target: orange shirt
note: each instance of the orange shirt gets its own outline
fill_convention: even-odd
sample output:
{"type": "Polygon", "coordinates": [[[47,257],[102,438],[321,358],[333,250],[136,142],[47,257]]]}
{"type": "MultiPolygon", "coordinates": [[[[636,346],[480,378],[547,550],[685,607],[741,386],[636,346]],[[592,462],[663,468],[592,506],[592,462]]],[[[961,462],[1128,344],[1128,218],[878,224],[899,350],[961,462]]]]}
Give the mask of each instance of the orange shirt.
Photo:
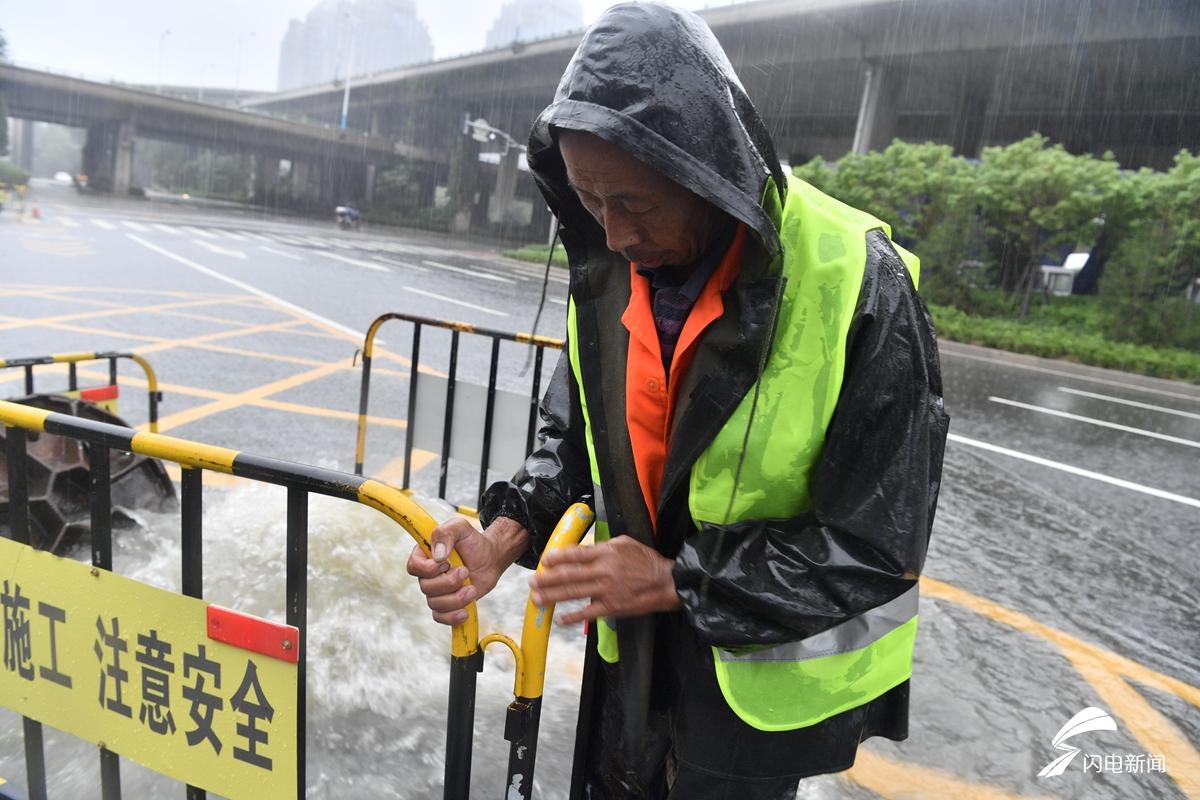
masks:
{"type": "Polygon", "coordinates": [[[630,333],[627,362],[626,387],[626,417],[639,484],[649,512],[652,525],[656,525],[657,507],[669,444],[669,432],[675,408],[676,392],[691,362],[697,341],[704,330],[724,313],[722,293],[728,289],[739,273],[745,236],[745,226],[739,223],[737,231],[719,266],[704,287],[688,315],[672,358],[668,376],[665,371],[652,309],[650,280],[638,273],[636,263],[631,263],[631,297],[621,321],[630,333]]]}

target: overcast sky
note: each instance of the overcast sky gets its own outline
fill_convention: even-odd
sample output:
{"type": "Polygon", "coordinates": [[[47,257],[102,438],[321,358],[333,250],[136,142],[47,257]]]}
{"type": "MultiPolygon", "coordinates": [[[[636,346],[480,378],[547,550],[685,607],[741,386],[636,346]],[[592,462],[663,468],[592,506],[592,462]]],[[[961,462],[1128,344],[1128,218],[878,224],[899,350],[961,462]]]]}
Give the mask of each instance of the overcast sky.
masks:
{"type": "MultiPolygon", "coordinates": [[[[171,30],[163,41],[162,82],[166,84],[208,85],[273,90],[276,84],[279,46],[289,19],[303,17],[316,0],[45,0],[0,0],[0,27],[8,41],[9,57],[20,63],[104,79],[151,84],[158,80],[159,42],[164,30],[171,30]]],[[[417,0],[418,13],[428,26],[438,59],[482,49],[485,35],[503,4],[500,0],[417,0]]],[[[582,0],[587,23],[617,0],[582,0]]],[[[730,4],[730,0],[675,0],[674,5],[693,9],[730,4]]]]}

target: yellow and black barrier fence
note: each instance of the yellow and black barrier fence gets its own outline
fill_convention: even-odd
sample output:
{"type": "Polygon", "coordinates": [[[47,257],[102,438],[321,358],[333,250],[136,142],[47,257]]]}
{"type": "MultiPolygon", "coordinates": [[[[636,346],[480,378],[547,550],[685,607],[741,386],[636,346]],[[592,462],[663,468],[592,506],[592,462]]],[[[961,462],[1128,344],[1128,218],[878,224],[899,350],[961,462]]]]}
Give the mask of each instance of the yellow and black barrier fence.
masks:
{"type": "MultiPolygon", "coordinates": [[[[435,520],[401,491],[374,480],[0,401],[0,420],[5,426],[10,506],[8,538],[0,538],[0,592],[5,618],[5,656],[0,668],[0,705],[23,715],[28,797],[43,800],[47,795],[42,723],[99,745],[102,800],[120,799],[120,754],[188,785],[188,800],[201,800],[209,790],[231,798],[266,799],[304,797],[307,622],[308,496],[314,493],[368,505],[394,520],[427,551],[435,520]],[[203,602],[203,470],[286,486],[286,620],[281,624],[203,602]],[[112,574],[112,511],[109,450],[132,452],[181,465],[181,595],[112,574]],[[29,481],[25,456],[27,437],[44,433],[86,442],[90,469],[91,565],[34,550],[29,544],[29,481]],[[130,690],[136,670],[142,676],[140,697],[130,690]]],[[[469,785],[475,675],[482,667],[483,644],[479,640],[476,608],[472,602],[465,622],[451,629],[451,681],[447,735],[445,798],[466,798],[469,785]]],[[[518,664],[515,706],[540,698],[551,609],[527,611],[524,649],[514,647],[518,664]]],[[[571,509],[555,546],[580,538],[591,520],[585,506],[571,509]]],[[[536,711],[518,711],[508,728],[536,739],[536,711]]],[[[456,553],[450,553],[451,565],[462,565],[456,553]]],[[[532,770],[532,752],[521,766],[532,770]]]]}
{"type": "Polygon", "coordinates": [[[362,372],[355,456],[355,474],[363,473],[371,372],[376,336],[383,323],[394,320],[412,324],[402,487],[411,486],[413,453],[415,446],[429,445],[425,448],[440,454],[437,496],[445,500],[451,456],[479,465],[477,498],[484,491],[497,451],[522,460],[532,449],[536,431],[545,349],[562,350],[563,340],[533,334],[498,331],[465,323],[390,312],[375,319],[367,331],[362,348],[362,372]],[[527,395],[501,390],[498,385],[501,342],[510,342],[534,348],[530,390],[527,395]],[[480,387],[458,379],[460,340],[463,335],[491,340],[487,387],[480,387]],[[445,378],[421,371],[421,340],[424,327],[451,331],[445,378]],[[516,426],[495,425],[497,419],[526,419],[523,437],[516,426]]]}
{"type": "Polygon", "coordinates": [[[24,368],[24,393],[29,396],[35,393],[34,369],[38,366],[57,364],[68,364],[68,385],[66,393],[92,402],[105,403],[112,413],[116,413],[115,394],[118,383],[118,360],[125,359],[132,361],[142,368],[146,377],[148,393],[148,423],[151,432],[157,432],[158,405],[162,400],[162,393],[158,388],[157,377],[151,365],[143,356],[130,352],[82,352],[62,353],[45,356],[0,359],[0,369],[24,368]],[[108,386],[90,390],[79,388],[77,366],[80,362],[108,361],[108,386]]]}

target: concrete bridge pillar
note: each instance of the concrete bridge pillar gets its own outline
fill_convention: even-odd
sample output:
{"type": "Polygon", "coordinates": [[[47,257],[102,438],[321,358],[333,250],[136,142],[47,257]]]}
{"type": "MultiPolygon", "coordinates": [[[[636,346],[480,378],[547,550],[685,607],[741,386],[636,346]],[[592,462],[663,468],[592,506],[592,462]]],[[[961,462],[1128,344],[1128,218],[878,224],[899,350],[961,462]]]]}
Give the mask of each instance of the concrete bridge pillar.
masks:
{"type": "Polygon", "coordinates": [[[996,64],[988,60],[981,62],[972,62],[961,76],[949,140],[956,154],[971,158],[979,157],[990,126],[993,98],[997,95],[996,82],[1000,73],[996,64]]]}
{"type": "Polygon", "coordinates": [[[363,196],[365,204],[369,205],[373,203],[374,199],[374,189],[377,170],[377,166],[373,163],[368,163],[365,168],[365,183],[363,196]]]}
{"type": "Polygon", "coordinates": [[[494,189],[488,201],[487,219],[490,224],[502,224],[508,220],[517,185],[519,156],[521,152],[518,147],[510,147],[501,160],[494,189]]]}
{"type": "Polygon", "coordinates": [[[262,203],[272,203],[278,192],[279,162],[278,156],[264,153],[254,155],[253,166],[253,179],[252,196],[255,202],[262,203]]]}
{"type": "Polygon", "coordinates": [[[10,152],[12,160],[17,166],[28,171],[33,171],[34,125],[34,120],[14,119],[13,132],[10,143],[10,152]]]}
{"type": "Polygon", "coordinates": [[[861,154],[884,149],[897,136],[897,108],[899,96],[903,89],[903,76],[897,68],[886,64],[873,63],[866,66],[865,79],[852,147],[852,153],[861,154]]]}
{"type": "Polygon", "coordinates": [[[129,194],[132,177],[134,139],[134,125],[129,122],[102,122],[89,125],[83,151],[83,172],[89,177],[89,186],[98,191],[129,194]]]}

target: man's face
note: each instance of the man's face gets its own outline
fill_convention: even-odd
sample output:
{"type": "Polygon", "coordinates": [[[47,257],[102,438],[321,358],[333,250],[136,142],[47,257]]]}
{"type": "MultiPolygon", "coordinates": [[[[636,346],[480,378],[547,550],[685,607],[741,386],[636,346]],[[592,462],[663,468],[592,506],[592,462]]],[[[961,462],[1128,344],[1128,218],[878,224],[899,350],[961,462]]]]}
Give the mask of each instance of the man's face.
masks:
{"type": "Polygon", "coordinates": [[[663,265],[686,266],[698,260],[713,237],[719,232],[720,212],[707,202],[603,139],[588,133],[565,130],[560,133],[559,144],[570,184],[584,207],[604,229],[608,248],[643,266],[655,268],[663,265]]]}

